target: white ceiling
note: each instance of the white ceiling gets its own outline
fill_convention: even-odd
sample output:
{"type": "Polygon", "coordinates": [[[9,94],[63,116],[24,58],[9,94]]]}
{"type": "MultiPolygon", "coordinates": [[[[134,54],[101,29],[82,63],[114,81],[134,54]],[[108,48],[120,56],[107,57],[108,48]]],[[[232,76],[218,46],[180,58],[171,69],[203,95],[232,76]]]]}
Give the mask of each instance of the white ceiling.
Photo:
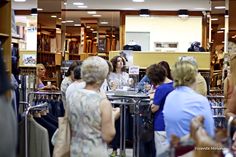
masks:
{"type": "MultiPolygon", "coordinates": [[[[137,10],[141,9],[160,10],[177,10],[182,9],[195,10],[199,10],[199,8],[204,8],[207,10],[211,9],[210,8],[210,0],[145,0],[145,2],[139,3],[135,3],[131,1],[133,0],[67,0],[67,4],[66,9],[75,9],[82,10],[77,7],[73,5],[73,2],[80,2],[85,3],[83,4],[89,7],[85,9],[108,10],[137,10]]],[[[22,3],[18,2],[14,2],[14,0],[12,0],[14,9],[28,10],[28,9],[37,7],[37,2],[40,4],[42,1],[44,4],[43,9],[47,10],[48,11],[52,11],[56,10],[58,5],[60,5],[61,0],[26,0],[26,2],[22,3]]]]}

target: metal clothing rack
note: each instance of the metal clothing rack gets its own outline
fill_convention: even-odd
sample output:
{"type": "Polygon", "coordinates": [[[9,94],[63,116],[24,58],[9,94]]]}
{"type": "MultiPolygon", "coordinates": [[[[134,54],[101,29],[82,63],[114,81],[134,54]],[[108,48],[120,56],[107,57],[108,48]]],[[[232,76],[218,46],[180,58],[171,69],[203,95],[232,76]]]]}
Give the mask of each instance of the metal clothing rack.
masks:
{"type": "Polygon", "coordinates": [[[213,115],[213,117],[215,121],[215,126],[218,127],[224,127],[225,129],[226,125],[226,121],[224,113],[225,108],[224,103],[224,97],[223,95],[219,95],[215,94],[217,95],[208,95],[207,97],[210,103],[210,105],[213,115]]]}
{"type": "Polygon", "coordinates": [[[125,142],[126,132],[125,134],[126,126],[126,120],[125,122],[126,116],[126,106],[134,107],[133,108],[133,133],[133,157],[139,157],[139,129],[138,122],[139,110],[139,106],[142,101],[150,101],[148,96],[145,94],[138,93],[133,91],[117,91],[113,92],[108,92],[107,94],[108,98],[111,102],[112,105],[116,104],[120,106],[121,113],[120,118],[120,156],[125,157],[126,155],[125,148],[126,150],[125,142]]]}
{"type": "Polygon", "coordinates": [[[25,157],[28,157],[28,121],[27,119],[30,111],[34,109],[38,109],[42,108],[47,107],[47,103],[40,104],[38,105],[32,106],[28,103],[24,103],[28,106],[25,111],[25,157]]]}
{"type": "Polygon", "coordinates": [[[32,95],[61,95],[61,92],[59,91],[37,91],[33,92],[29,92],[27,97],[27,101],[29,102],[31,94],[32,95]]]}

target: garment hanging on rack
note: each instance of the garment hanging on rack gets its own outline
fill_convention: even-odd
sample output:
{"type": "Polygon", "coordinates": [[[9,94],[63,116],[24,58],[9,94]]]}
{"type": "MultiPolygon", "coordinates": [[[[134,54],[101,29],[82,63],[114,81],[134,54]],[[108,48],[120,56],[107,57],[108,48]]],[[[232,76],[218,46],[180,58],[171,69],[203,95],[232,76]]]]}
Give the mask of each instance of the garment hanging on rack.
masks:
{"type": "Polygon", "coordinates": [[[54,148],[51,142],[52,137],[58,127],[57,127],[48,121],[42,116],[40,117],[34,117],[34,119],[35,121],[46,129],[47,129],[48,135],[49,135],[49,139],[48,139],[49,141],[49,143],[50,153],[52,157],[53,149],[54,148]]]}
{"type": "Polygon", "coordinates": [[[17,127],[16,118],[13,111],[11,104],[10,104],[11,102],[6,100],[4,96],[0,96],[0,156],[3,157],[15,157],[17,142],[17,127]]]}
{"type": "MultiPolygon", "coordinates": [[[[46,129],[35,121],[32,117],[28,117],[27,119],[28,127],[28,135],[27,133],[28,139],[28,157],[50,157],[49,142],[49,137],[47,129],[46,129]]],[[[24,121],[21,121],[19,124],[19,129],[18,127],[19,133],[19,157],[25,157],[25,125],[24,121]]]]}
{"type": "Polygon", "coordinates": [[[141,51],[141,46],[137,44],[133,41],[130,42],[122,48],[124,49],[122,50],[128,50],[137,51],[141,51]]]}
{"type": "Polygon", "coordinates": [[[218,128],[225,128],[226,126],[226,120],[224,114],[225,107],[224,106],[224,96],[220,95],[210,95],[212,96],[207,96],[209,103],[211,107],[212,112],[215,123],[215,126],[218,128]]]}

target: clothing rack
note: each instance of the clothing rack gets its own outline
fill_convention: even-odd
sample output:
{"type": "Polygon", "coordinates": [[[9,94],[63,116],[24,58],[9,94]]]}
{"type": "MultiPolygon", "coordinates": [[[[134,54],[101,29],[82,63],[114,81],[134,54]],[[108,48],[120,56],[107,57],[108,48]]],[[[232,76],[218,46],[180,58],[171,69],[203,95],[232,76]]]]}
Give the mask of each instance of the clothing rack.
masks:
{"type": "Polygon", "coordinates": [[[222,95],[215,94],[217,95],[208,95],[207,97],[209,101],[210,105],[213,115],[214,120],[215,122],[215,126],[217,127],[221,127],[226,128],[226,121],[224,113],[225,108],[224,103],[224,96],[222,95]]]}
{"type": "Polygon", "coordinates": [[[40,104],[35,106],[32,106],[28,103],[27,103],[23,102],[28,105],[28,106],[25,111],[25,157],[28,157],[28,124],[27,119],[30,111],[36,109],[40,109],[41,107],[41,109],[45,107],[47,107],[47,103],[40,104]]]}
{"type": "Polygon", "coordinates": [[[30,96],[33,95],[59,95],[57,96],[61,95],[61,92],[59,91],[36,91],[34,92],[29,92],[28,95],[27,99],[28,103],[30,100],[30,96]]]}

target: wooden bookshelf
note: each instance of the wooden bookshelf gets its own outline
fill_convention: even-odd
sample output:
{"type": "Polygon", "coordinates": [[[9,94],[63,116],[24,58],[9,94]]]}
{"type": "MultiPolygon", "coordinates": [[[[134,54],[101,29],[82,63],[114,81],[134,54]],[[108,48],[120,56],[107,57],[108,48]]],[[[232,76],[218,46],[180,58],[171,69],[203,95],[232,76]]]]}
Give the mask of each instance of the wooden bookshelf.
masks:
{"type": "Polygon", "coordinates": [[[1,20],[0,29],[0,40],[2,44],[3,52],[3,56],[6,66],[8,72],[11,73],[11,1],[9,0],[1,0],[0,3],[0,22],[1,20]]]}

